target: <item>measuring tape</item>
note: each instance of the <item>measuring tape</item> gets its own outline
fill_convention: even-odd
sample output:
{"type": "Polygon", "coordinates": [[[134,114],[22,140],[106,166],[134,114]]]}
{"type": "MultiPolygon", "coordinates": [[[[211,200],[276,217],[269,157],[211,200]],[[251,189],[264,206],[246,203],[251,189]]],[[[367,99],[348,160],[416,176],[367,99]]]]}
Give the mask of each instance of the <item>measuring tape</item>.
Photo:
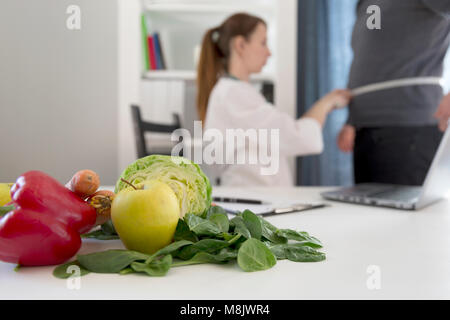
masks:
{"type": "Polygon", "coordinates": [[[411,78],[406,78],[400,79],[381,82],[367,85],[356,88],[351,90],[351,93],[353,97],[361,95],[372,92],[377,91],[394,88],[407,86],[422,85],[435,85],[444,86],[444,79],[439,77],[413,77],[411,78]]]}

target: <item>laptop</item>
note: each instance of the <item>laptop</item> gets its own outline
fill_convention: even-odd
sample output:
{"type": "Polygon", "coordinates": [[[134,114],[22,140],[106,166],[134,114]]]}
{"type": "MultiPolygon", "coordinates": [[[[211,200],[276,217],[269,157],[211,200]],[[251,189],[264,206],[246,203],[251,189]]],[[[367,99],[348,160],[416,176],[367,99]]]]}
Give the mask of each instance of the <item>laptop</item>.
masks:
{"type": "Polygon", "coordinates": [[[327,192],[320,193],[323,198],[330,200],[374,206],[388,207],[407,210],[418,210],[433,203],[445,198],[449,195],[450,179],[450,124],[441,141],[428,172],[423,185],[421,186],[411,186],[371,183],[367,183],[357,184],[352,187],[341,188],[327,192]]]}

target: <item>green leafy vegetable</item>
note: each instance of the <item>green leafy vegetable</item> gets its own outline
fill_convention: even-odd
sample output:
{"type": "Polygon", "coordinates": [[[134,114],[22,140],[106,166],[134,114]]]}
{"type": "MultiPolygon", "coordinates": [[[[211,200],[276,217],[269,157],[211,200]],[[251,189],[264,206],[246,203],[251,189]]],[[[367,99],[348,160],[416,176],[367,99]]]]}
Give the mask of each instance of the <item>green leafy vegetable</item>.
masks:
{"type": "Polygon", "coordinates": [[[143,260],[144,261],[148,259],[149,255],[134,251],[114,249],[115,250],[110,250],[83,255],[78,255],[77,259],[81,266],[88,270],[92,272],[101,273],[116,273],[129,266],[132,262],[137,261],[143,260]]]}
{"type": "Polygon", "coordinates": [[[296,242],[298,243],[280,244],[275,245],[271,246],[268,246],[272,252],[279,260],[283,259],[287,259],[296,262],[316,262],[320,261],[325,260],[325,254],[314,249],[315,248],[310,247],[308,243],[304,242],[296,242]]]}
{"type": "Polygon", "coordinates": [[[183,240],[187,240],[193,242],[197,242],[198,238],[194,232],[190,230],[188,225],[187,224],[183,219],[179,219],[174,236],[174,240],[176,241],[183,240]]]}
{"type": "Polygon", "coordinates": [[[172,265],[173,267],[189,265],[193,264],[214,263],[219,263],[217,264],[225,263],[232,259],[235,259],[237,255],[234,251],[224,250],[217,254],[213,254],[206,252],[202,251],[195,254],[191,259],[179,262],[173,263],[172,265]]]}
{"type": "Polygon", "coordinates": [[[251,238],[244,242],[240,248],[238,252],[237,261],[242,270],[249,272],[264,270],[268,269],[272,267],[276,264],[276,258],[269,248],[260,241],[254,238],[251,238]]]}
{"type": "Polygon", "coordinates": [[[227,218],[227,212],[222,207],[218,206],[211,206],[206,212],[206,218],[209,218],[211,215],[216,214],[222,214],[226,216],[227,218]]]}
{"type": "Polygon", "coordinates": [[[170,254],[185,246],[187,246],[193,244],[193,242],[186,240],[181,240],[172,243],[165,247],[159,250],[146,259],[146,263],[149,263],[157,257],[159,256],[166,255],[170,254]]]}
{"type": "Polygon", "coordinates": [[[252,238],[256,238],[256,239],[260,240],[262,235],[262,229],[261,222],[257,215],[256,215],[252,212],[250,210],[246,210],[242,213],[242,217],[246,226],[250,233],[252,238]]]}
{"type": "Polygon", "coordinates": [[[277,228],[261,217],[259,217],[260,221],[261,221],[262,233],[262,237],[273,243],[278,243],[276,244],[283,243],[287,243],[287,238],[277,235],[277,228]]]}
{"type": "Polygon", "coordinates": [[[102,230],[96,230],[89,233],[80,235],[83,238],[92,238],[100,240],[113,240],[120,239],[118,235],[116,234],[107,234],[102,230]]]}
{"type": "Polygon", "coordinates": [[[229,228],[229,220],[226,214],[218,213],[213,213],[215,214],[211,214],[207,219],[217,225],[221,231],[221,232],[225,233],[228,232],[229,228]]]}
{"type": "MultiPolygon", "coordinates": [[[[206,263],[223,264],[235,260],[242,270],[248,272],[265,270],[275,266],[277,260],[286,259],[295,262],[317,262],[326,259],[325,254],[315,249],[322,248],[321,242],[307,233],[290,229],[278,229],[267,221],[249,210],[240,213],[231,220],[222,208],[214,206],[200,215],[189,213],[179,220],[175,233],[173,242],[151,255],[141,253],[134,251],[117,249],[77,256],[77,260],[54,268],[53,275],[64,280],[72,275],[66,272],[70,266],[76,266],[82,275],[92,272],[103,273],[117,273],[123,275],[134,273],[139,273],[151,276],[163,276],[167,274],[171,267],[175,267],[206,263]]],[[[99,231],[103,233],[92,233],[85,236],[98,238],[115,235],[112,224],[99,231]]]]}
{"type": "Polygon", "coordinates": [[[230,220],[230,224],[233,228],[234,226],[234,233],[236,234],[240,234],[244,237],[248,239],[252,238],[251,237],[251,234],[247,227],[243,218],[241,218],[243,217],[239,215],[230,220]]]}
{"type": "Polygon", "coordinates": [[[317,239],[311,236],[306,232],[298,232],[294,230],[288,229],[280,229],[275,232],[277,236],[287,238],[285,239],[299,241],[303,242],[308,245],[315,248],[321,248],[322,246],[321,242],[317,239]]]}
{"type": "Polygon", "coordinates": [[[54,269],[53,274],[56,277],[62,279],[66,279],[75,275],[75,270],[79,270],[80,274],[78,275],[82,276],[87,274],[91,272],[90,271],[81,266],[79,262],[75,260],[64,264],[60,265],[54,269]]]}
{"type": "Polygon", "coordinates": [[[222,233],[221,229],[214,223],[209,220],[205,219],[193,214],[190,213],[186,215],[184,219],[188,226],[190,230],[196,234],[198,236],[211,236],[213,237],[218,235],[222,233]]]}
{"type": "Polygon", "coordinates": [[[196,253],[202,252],[213,253],[222,249],[229,246],[230,242],[216,239],[204,239],[199,241],[194,244],[185,247],[176,255],[183,260],[188,260],[192,258],[196,253]]]}
{"type": "Polygon", "coordinates": [[[166,275],[170,268],[172,263],[172,256],[169,254],[163,258],[159,260],[155,260],[150,262],[151,263],[132,262],[131,265],[131,269],[132,269],[137,272],[143,272],[150,276],[162,276],[166,275]]]}
{"type": "Polygon", "coordinates": [[[285,249],[286,258],[291,261],[298,262],[316,262],[320,261],[325,260],[325,254],[317,251],[311,247],[305,246],[288,245],[285,249]]]}
{"type": "Polygon", "coordinates": [[[108,220],[108,221],[100,226],[100,229],[89,232],[91,233],[83,234],[80,236],[83,238],[91,238],[101,240],[115,240],[120,239],[115,229],[111,220],[108,220]]]}
{"type": "Polygon", "coordinates": [[[282,260],[287,258],[286,257],[285,249],[287,245],[288,244],[280,244],[272,245],[272,243],[268,242],[263,243],[268,247],[278,260],[282,260]]]}

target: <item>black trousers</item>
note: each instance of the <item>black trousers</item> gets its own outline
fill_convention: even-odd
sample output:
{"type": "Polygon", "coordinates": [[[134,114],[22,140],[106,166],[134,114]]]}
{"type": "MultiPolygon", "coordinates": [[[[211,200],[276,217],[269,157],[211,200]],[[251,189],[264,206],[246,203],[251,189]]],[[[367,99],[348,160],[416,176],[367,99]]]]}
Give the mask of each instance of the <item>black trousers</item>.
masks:
{"type": "Polygon", "coordinates": [[[397,127],[367,128],[357,129],[356,134],[353,159],[354,163],[354,173],[355,183],[374,182],[407,185],[422,185],[440,142],[443,135],[436,126],[425,126],[423,127],[397,127]]]}

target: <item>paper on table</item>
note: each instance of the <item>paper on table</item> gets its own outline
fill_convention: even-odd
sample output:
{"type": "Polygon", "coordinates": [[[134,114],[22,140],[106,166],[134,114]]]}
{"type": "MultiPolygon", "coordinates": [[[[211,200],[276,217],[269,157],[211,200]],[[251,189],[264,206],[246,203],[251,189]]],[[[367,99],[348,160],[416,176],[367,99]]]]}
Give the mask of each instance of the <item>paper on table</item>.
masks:
{"type": "Polygon", "coordinates": [[[275,207],[271,204],[272,205],[262,205],[250,204],[234,203],[216,202],[214,203],[228,211],[234,212],[241,211],[241,212],[247,209],[251,211],[256,214],[260,213],[267,212],[273,209],[275,207]]]}
{"type": "Polygon", "coordinates": [[[223,208],[231,214],[238,211],[242,212],[247,209],[258,215],[272,211],[279,208],[284,208],[294,206],[299,206],[303,204],[306,208],[311,205],[316,205],[321,203],[317,202],[286,202],[282,202],[274,203],[267,205],[245,204],[239,203],[235,203],[215,202],[215,204],[223,208]]]}

